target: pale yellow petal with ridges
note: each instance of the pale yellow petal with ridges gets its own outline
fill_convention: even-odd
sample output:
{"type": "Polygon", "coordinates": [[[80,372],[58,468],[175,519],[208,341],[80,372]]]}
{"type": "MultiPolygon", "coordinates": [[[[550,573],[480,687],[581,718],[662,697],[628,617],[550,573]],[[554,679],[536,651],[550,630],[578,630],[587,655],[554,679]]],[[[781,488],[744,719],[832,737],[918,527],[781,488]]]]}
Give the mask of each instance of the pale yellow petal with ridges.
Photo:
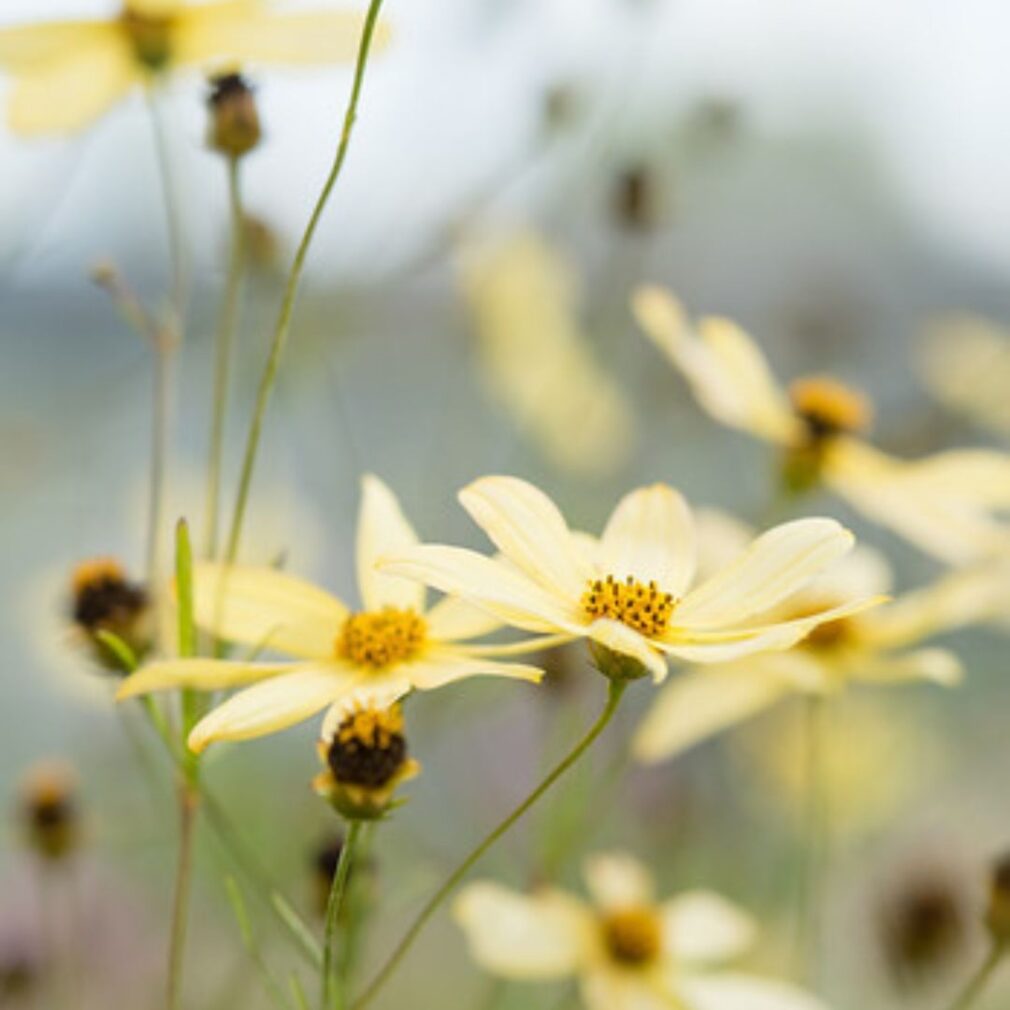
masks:
{"type": "Polygon", "coordinates": [[[47,64],[53,64],[83,50],[107,42],[111,35],[109,23],[96,20],[81,20],[77,21],[56,21],[12,26],[0,29],[0,67],[16,74],[47,64]]]}
{"type": "Polygon", "coordinates": [[[236,565],[232,567],[206,562],[194,564],[194,610],[196,622],[204,629],[212,630],[221,638],[309,659],[329,659],[335,655],[335,643],[349,612],[340,600],[310,582],[274,568],[236,565]]]}
{"type": "Polygon", "coordinates": [[[680,963],[687,965],[711,964],[729,960],[744,954],[754,943],[758,934],[757,924],[751,916],[719,895],[709,891],[692,891],[683,893],[661,905],[665,953],[680,963]]]}
{"type": "Polygon", "coordinates": [[[362,481],[362,493],[356,537],[356,559],[359,590],[364,609],[371,611],[389,607],[423,612],[425,603],[425,586],[419,582],[382,573],[376,567],[376,562],[382,557],[394,556],[416,545],[419,540],[395,496],[385,483],[373,475],[366,475],[362,481]]]}
{"type": "Polygon", "coordinates": [[[498,661],[484,657],[469,655],[464,651],[454,651],[446,649],[431,649],[421,658],[402,666],[403,675],[416,688],[422,690],[435,689],[454,682],[477,676],[503,677],[537,683],[543,678],[544,672],[537,667],[524,664],[498,661]]]}
{"type": "Polygon", "coordinates": [[[446,596],[426,612],[425,617],[429,635],[433,640],[450,642],[477,638],[490,633],[502,627],[501,621],[473,604],[454,596],[446,596]]]}
{"type": "Polygon", "coordinates": [[[204,691],[224,690],[285,674],[297,669],[298,664],[286,663],[256,663],[206,658],[191,658],[158,661],[147,664],[121,682],[115,698],[121,700],[153,692],[186,688],[204,691]]]}

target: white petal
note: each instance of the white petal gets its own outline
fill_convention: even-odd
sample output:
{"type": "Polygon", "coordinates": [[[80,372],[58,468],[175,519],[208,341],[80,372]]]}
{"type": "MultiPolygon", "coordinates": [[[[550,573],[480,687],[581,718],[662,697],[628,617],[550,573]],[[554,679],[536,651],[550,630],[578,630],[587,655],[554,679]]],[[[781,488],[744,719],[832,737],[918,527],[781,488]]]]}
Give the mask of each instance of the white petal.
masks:
{"type": "Polygon", "coordinates": [[[579,599],[590,574],[584,564],[581,553],[574,544],[566,522],[554,503],[541,491],[527,482],[514,477],[494,476],[480,479],[462,490],[459,495],[461,503],[508,560],[545,588],[563,597],[579,599]]]}
{"type": "Polygon", "coordinates": [[[586,859],[583,865],[583,873],[595,905],[601,909],[608,910],[652,905],[654,901],[654,884],[650,874],[643,864],[629,855],[619,852],[597,854],[586,859]]]}
{"type": "Polygon", "coordinates": [[[492,676],[516,679],[537,683],[543,678],[544,672],[539,668],[524,664],[498,661],[491,659],[448,650],[430,650],[421,660],[402,665],[402,673],[414,687],[420,690],[432,690],[457,681],[476,676],[492,676]]]}
{"type": "Polygon", "coordinates": [[[188,743],[192,750],[199,752],[215,741],[249,739],[279,731],[303,721],[330,705],[341,695],[355,686],[357,682],[352,675],[333,666],[326,668],[306,668],[274,678],[238,693],[213,710],[199,722],[190,735],[188,743]]]}
{"type": "Polygon", "coordinates": [[[558,891],[550,890],[526,896],[490,882],[478,882],[464,888],[453,904],[454,917],[465,933],[472,957],[483,968],[495,974],[516,979],[555,979],[575,974],[583,962],[587,945],[587,936],[592,924],[588,911],[582,904],[558,891]]]}
{"type": "Polygon", "coordinates": [[[679,962],[700,964],[729,960],[745,952],[755,941],[757,930],[754,920],[739,908],[715,893],[703,891],[695,891],[682,894],[664,904],[661,911],[664,927],[664,938],[667,953],[679,962]]]}
{"type": "Polygon", "coordinates": [[[503,625],[500,620],[470,603],[454,596],[446,596],[424,614],[429,635],[432,639],[440,641],[459,641],[480,637],[498,629],[503,625]]]}
{"type": "Polygon", "coordinates": [[[833,520],[812,517],[783,524],[761,535],[741,557],[686,596],[674,613],[677,625],[686,628],[716,628],[730,626],[769,609],[801,588],[823,569],[849,551],[853,544],[853,535],[833,520]]]}
{"type": "Polygon", "coordinates": [[[195,619],[201,627],[215,631],[221,638],[310,659],[328,659],[334,655],[336,639],[347,616],[347,608],[332,595],[307,581],[269,567],[236,566],[230,567],[204,562],[194,564],[193,574],[195,619]]]}
{"type": "Polygon", "coordinates": [[[289,673],[298,668],[298,664],[286,663],[281,664],[255,663],[205,658],[192,658],[160,661],[147,664],[122,681],[116,695],[117,701],[157,691],[187,688],[204,691],[223,690],[251,683],[281,674],[289,673]]]}
{"type": "Polygon", "coordinates": [[[955,686],[963,680],[964,670],[957,656],[945,649],[931,648],[895,654],[869,653],[852,664],[851,673],[853,679],[868,683],[901,683],[919,681],[931,682],[944,686],[955,686]]]}
{"type": "Polygon", "coordinates": [[[388,607],[413,610],[419,613],[423,611],[425,602],[425,589],[423,583],[382,573],[376,569],[376,562],[381,558],[400,554],[418,543],[418,538],[391,490],[374,475],[366,475],[362,481],[362,496],[357,528],[356,553],[358,585],[364,609],[372,611],[388,607]]]}
{"type": "Polygon", "coordinates": [[[507,564],[462,548],[427,544],[417,546],[401,556],[382,560],[380,567],[385,571],[420,580],[448,594],[460,596],[487,611],[505,623],[530,631],[549,632],[569,630],[573,624],[572,616],[562,601],[507,564]]]}
{"type": "Polygon", "coordinates": [[[721,973],[714,975],[684,977],[679,986],[687,1006],[694,1010],[827,1010],[826,1005],[816,997],[787,982],[769,980],[737,973],[721,973]]]}
{"type": "Polygon", "coordinates": [[[696,548],[693,521],[689,508],[681,495],[667,485],[656,484],[638,489],[625,496],[614,511],[603,534],[600,546],[600,563],[606,572],[620,579],[630,576],[646,584],[654,580],[660,588],[678,597],[683,595],[693,578],[696,560],[696,548]]]}
{"type": "Polygon", "coordinates": [[[666,989],[661,977],[635,972],[597,969],[584,976],[579,983],[582,1001],[587,1010],[685,1010],[671,990],[666,989]]]}

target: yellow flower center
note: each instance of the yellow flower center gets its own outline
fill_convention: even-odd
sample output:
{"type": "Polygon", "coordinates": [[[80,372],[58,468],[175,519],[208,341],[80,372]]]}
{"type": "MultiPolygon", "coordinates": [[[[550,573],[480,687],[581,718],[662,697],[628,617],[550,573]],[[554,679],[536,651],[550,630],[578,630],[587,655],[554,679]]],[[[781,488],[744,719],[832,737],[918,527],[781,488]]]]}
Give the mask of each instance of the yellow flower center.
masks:
{"type": "Polygon", "coordinates": [[[607,950],[611,957],[622,966],[637,967],[650,963],[660,955],[662,947],[662,928],[658,915],[653,909],[645,907],[634,907],[611,912],[605,916],[602,922],[603,939],[607,950]]]}
{"type": "Polygon", "coordinates": [[[376,612],[362,612],[351,615],[346,621],[336,642],[337,655],[358,666],[381,669],[393,664],[409,660],[417,654],[426,640],[427,629],[425,621],[414,610],[388,607],[376,612]]]}
{"type": "Polygon", "coordinates": [[[131,3],[127,0],[120,17],[120,23],[137,60],[151,71],[161,70],[170,61],[176,19],[170,12],[171,7],[165,7],[163,11],[156,5],[131,3]]]}
{"type": "Polygon", "coordinates": [[[790,386],[789,393],[794,409],[806,424],[810,435],[815,440],[839,434],[860,431],[868,427],[872,418],[872,407],[868,399],[860,393],[829,377],[814,376],[797,380],[790,386]]]}
{"type": "Polygon", "coordinates": [[[586,616],[593,620],[603,618],[616,620],[648,637],[659,637],[667,630],[676,602],[672,594],[663,592],[653,580],[646,585],[629,576],[622,582],[609,575],[604,579],[595,579],[590,581],[581,598],[581,606],[586,616]]]}

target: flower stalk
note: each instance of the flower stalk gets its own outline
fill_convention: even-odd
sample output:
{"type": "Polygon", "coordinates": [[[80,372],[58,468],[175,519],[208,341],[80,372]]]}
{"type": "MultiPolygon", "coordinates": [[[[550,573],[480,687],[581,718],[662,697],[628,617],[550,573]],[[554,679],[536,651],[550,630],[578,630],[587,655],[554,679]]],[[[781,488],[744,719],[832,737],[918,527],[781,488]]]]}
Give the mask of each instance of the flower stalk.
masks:
{"type": "Polygon", "coordinates": [[[355,853],[365,822],[351,819],[333,878],[326,909],[321,986],[320,1010],[336,1010],[343,1006],[345,997],[342,986],[337,984],[334,962],[334,951],[339,924],[341,920],[348,888],[348,882],[355,853]]]}

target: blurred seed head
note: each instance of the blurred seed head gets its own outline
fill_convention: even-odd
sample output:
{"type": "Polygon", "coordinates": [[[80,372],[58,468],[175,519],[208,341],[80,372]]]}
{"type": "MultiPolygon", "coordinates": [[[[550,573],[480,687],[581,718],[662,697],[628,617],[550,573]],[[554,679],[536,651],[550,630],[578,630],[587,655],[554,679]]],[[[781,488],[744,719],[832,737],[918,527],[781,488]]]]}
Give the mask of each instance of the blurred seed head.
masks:
{"type": "Polygon", "coordinates": [[[990,878],[989,901],[985,916],[985,923],[995,942],[1002,944],[1010,944],[1010,853],[1000,857],[993,867],[990,878]]]}
{"type": "Polygon", "coordinates": [[[210,117],[208,132],[208,146],[229,158],[236,159],[243,157],[258,145],[262,137],[261,124],[253,90],[245,78],[236,71],[212,77],[210,81],[210,90],[207,100],[210,117]]]}
{"type": "Polygon", "coordinates": [[[48,861],[59,861],[70,855],[80,845],[81,833],[78,794],[78,780],[75,772],[68,764],[61,762],[45,762],[30,768],[24,777],[21,787],[20,814],[26,843],[36,853],[48,861]]]}
{"type": "Polygon", "coordinates": [[[650,232],[661,226],[664,215],[664,197],[661,180],[653,168],[644,162],[629,165],[620,171],[613,181],[611,191],[611,208],[614,219],[620,225],[630,231],[641,232],[650,232]]]}

